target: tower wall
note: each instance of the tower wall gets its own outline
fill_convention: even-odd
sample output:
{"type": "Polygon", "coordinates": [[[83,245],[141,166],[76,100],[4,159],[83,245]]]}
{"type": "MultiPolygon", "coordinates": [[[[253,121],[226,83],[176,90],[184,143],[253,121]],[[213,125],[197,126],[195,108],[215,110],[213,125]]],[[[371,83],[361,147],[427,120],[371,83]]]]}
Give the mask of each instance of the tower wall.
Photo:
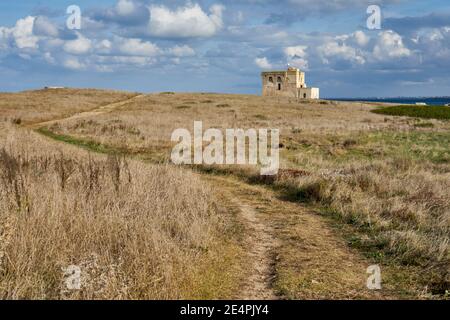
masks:
{"type": "Polygon", "coordinates": [[[281,96],[297,98],[314,99],[319,99],[319,88],[307,88],[305,81],[305,73],[296,68],[288,68],[287,71],[274,71],[262,72],[261,76],[262,78],[262,96],[281,96]]]}

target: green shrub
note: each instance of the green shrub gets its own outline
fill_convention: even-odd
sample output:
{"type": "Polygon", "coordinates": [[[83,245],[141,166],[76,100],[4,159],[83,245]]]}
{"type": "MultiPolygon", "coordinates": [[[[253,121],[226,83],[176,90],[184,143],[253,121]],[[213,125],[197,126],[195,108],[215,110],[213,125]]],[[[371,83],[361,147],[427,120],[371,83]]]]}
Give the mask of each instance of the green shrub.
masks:
{"type": "Polygon", "coordinates": [[[403,106],[398,106],[386,107],[374,110],[372,110],[373,113],[380,114],[395,116],[404,116],[422,118],[431,119],[450,120],[450,108],[442,106],[411,106],[405,105],[403,106]]]}

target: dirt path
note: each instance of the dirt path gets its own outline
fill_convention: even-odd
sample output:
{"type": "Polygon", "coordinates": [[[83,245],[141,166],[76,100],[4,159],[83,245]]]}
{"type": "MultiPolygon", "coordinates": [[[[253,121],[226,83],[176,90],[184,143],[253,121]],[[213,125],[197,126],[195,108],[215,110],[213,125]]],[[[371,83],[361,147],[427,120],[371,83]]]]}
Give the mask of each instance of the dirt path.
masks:
{"type": "Polygon", "coordinates": [[[37,129],[43,127],[49,126],[53,124],[58,122],[72,120],[92,117],[111,112],[132,102],[145,96],[146,95],[140,94],[142,95],[137,95],[129,99],[124,100],[105,105],[93,110],[78,113],[68,117],[37,123],[34,123],[28,126],[29,128],[33,129],[37,129]]]}
{"type": "Polygon", "coordinates": [[[239,295],[240,298],[246,300],[257,300],[278,299],[273,289],[272,284],[275,275],[274,268],[274,262],[275,250],[278,245],[276,239],[272,236],[273,230],[261,219],[259,214],[251,205],[241,202],[240,199],[236,199],[232,202],[239,207],[242,221],[249,232],[247,232],[247,246],[248,250],[249,274],[246,283],[243,284],[242,290],[239,295]]]}
{"type": "MultiPolygon", "coordinates": [[[[366,270],[370,263],[354,250],[350,249],[343,239],[330,226],[329,221],[301,205],[280,199],[274,190],[262,186],[252,185],[231,176],[221,176],[202,174],[202,176],[228,203],[237,208],[239,213],[237,218],[244,228],[244,234],[246,254],[243,270],[245,278],[235,298],[247,300],[254,299],[373,299],[392,298],[389,291],[371,291],[366,288],[366,270]]],[[[79,113],[69,117],[36,124],[29,127],[35,129],[62,121],[91,117],[114,111],[144,96],[140,95],[126,100],[110,104],[91,111],[79,113]]]]}
{"type": "Polygon", "coordinates": [[[368,290],[366,286],[367,276],[366,269],[371,264],[355,250],[350,249],[345,241],[329,225],[329,221],[301,205],[279,199],[277,194],[269,188],[256,185],[251,185],[230,176],[204,176],[208,181],[221,193],[239,208],[239,217],[246,230],[246,247],[248,254],[248,263],[245,267],[248,275],[238,296],[239,299],[389,299],[395,297],[389,289],[380,291],[368,290]]]}

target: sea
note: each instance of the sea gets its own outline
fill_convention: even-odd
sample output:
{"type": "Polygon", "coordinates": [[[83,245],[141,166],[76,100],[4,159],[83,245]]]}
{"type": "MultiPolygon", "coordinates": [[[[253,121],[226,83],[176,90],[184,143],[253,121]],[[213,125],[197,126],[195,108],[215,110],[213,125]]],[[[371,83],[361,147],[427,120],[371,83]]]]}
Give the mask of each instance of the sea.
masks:
{"type": "Polygon", "coordinates": [[[372,102],[389,103],[408,104],[425,103],[432,106],[442,106],[450,103],[450,97],[397,97],[395,98],[338,98],[334,99],[332,98],[324,100],[347,101],[353,101],[372,102]]]}

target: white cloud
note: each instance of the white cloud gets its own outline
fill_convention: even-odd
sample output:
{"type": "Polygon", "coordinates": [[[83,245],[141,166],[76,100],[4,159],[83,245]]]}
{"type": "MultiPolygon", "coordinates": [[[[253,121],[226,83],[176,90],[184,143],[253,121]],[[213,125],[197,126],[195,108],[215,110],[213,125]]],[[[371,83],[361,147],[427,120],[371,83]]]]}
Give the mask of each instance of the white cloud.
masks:
{"type": "Polygon", "coordinates": [[[82,18],[92,22],[88,31],[83,19],[83,31],[73,40],[67,40],[71,33],[57,26],[64,24],[59,18],[35,17],[28,17],[18,20],[14,27],[0,27],[0,55],[11,54],[42,63],[46,63],[76,70],[83,69],[97,71],[114,71],[120,68],[129,69],[156,64],[167,65],[173,63],[181,63],[184,57],[197,57],[185,61],[190,66],[209,62],[225,69],[234,68],[247,71],[256,66],[262,69],[269,69],[282,66],[288,63],[303,70],[311,69],[314,73],[319,69],[347,70],[352,68],[373,67],[380,69],[394,69],[398,66],[390,61],[400,57],[413,56],[408,61],[412,65],[420,60],[423,65],[448,65],[450,58],[450,29],[430,29],[403,38],[393,31],[374,32],[358,31],[346,34],[315,33],[315,34],[296,32],[292,29],[273,25],[260,25],[243,20],[244,13],[236,11],[228,17],[223,16],[224,6],[217,5],[207,8],[193,2],[177,7],[160,4],[143,7],[146,2],[135,0],[118,0],[116,5],[107,9],[100,20],[95,14],[82,18]],[[201,47],[211,48],[217,43],[214,38],[201,41],[184,41],[176,38],[211,37],[221,30],[225,29],[219,40],[220,45],[216,51],[208,50],[208,56],[197,55],[201,47]],[[253,65],[247,63],[248,57],[252,57],[253,65]],[[151,41],[140,37],[153,36],[151,41]],[[228,26],[224,28],[224,18],[228,26]],[[417,37],[415,42],[410,37],[417,37]],[[116,21],[114,25],[109,21],[116,21]]]}
{"type": "Polygon", "coordinates": [[[254,61],[257,66],[262,69],[268,69],[272,68],[272,65],[271,65],[266,57],[261,57],[263,58],[256,58],[255,61],[254,61]]]}
{"type": "Polygon", "coordinates": [[[76,70],[81,70],[85,68],[85,65],[78,60],[78,58],[74,57],[69,57],[65,59],[63,63],[63,66],[69,69],[76,70]]]}
{"type": "Polygon", "coordinates": [[[417,33],[413,39],[409,39],[408,43],[410,47],[411,56],[416,56],[419,60],[419,64],[430,65],[434,65],[439,67],[439,69],[444,70],[450,66],[450,27],[443,27],[441,28],[435,28],[422,30],[417,33]]]}
{"type": "Polygon", "coordinates": [[[63,46],[65,42],[63,40],[56,38],[49,38],[51,39],[47,39],[44,44],[45,44],[46,47],[52,50],[56,50],[56,48],[59,48],[63,46]]]}
{"type": "Polygon", "coordinates": [[[40,16],[36,18],[34,22],[34,26],[33,30],[34,34],[39,35],[53,37],[57,37],[59,33],[57,28],[48,18],[43,16],[40,16]]]}
{"type": "Polygon", "coordinates": [[[317,48],[320,55],[324,64],[330,64],[332,60],[338,59],[357,64],[361,65],[365,63],[365,59],[361,52],[358,51],[354,48],[345,44],[346,43],[340,44],[334,41],[330,41],[317,48]]]}
{"type": "MultiPolygon", "coordinates": [[[[396,59],[413,56],[413,54],[423,52],[425,49],[415,45],[414,52],[406,47],[401,36],[393,31],[387,30],[374,35],[372,39],[362,31],[357,31],[350,34],[337,35],[333,37],[325,37],[321,40],[325,43],[317,47],[317,53],[323,63],[338,69],[343,68],[349,68],[353,66],[358,67],[366,64],[371,65],[376,64],[376,67],[381,69],[385,66],[392,68],[392,61],[396,59]]],[[[415,44],[412,39],[410,43],[415,44]]]]}
{"type": "Polygon", "coordinates": [[[362,47],[366,46],[369,43],[370,39],[363,31],[356,31],[353,35],[357,44],[362,47]]]}
{"type": "MultiPolygon", "coordinates": [[[[276,2],[281,8],[281,6],[287,11],[296,14],[299,18],[303,18],[309,16],[317,14],[324,14],[329,15],[338,12],[347,10],[347,11],[356,9],[354,8],[362,9],[361,12],[364,12],[368,5],[385,5],[402,1],[403,0],[279,0],[276,2]]],[[[262,0],[246,0],[253,2],[265,2],[262,0]]]]}
{"type": "Polygon", "coordinates": [[[10,28],[6,27],[0,27],[0,50],[7,52],[13,52],[25,59],[31,58],[30,53],[39,54],[39,48],[43,51],[47,51],[53,46],[55,41],[62,41],[52,37],[58,35],[58,30],[47,18],[28,16],[27,17],[17,20],[15,26],[10,28]],[[42,48],[39,47],[42,43],[42,48]]]}
{"type": "Polygon", "coordinates": [[[380,33],[375,46],[373,50],[373,54],[376,59],[381,60],[387,60],[395,58],[407,57],[411,55],[411,51],[404,46],[402,38],[400,35],[390,30],[384,31],[380,33]]]}
{"type": "Polygon", "coordinates": [[[133,1],[129,0],[119,0],[117,4],[116,5],[116,12],[120,15],[124,16],[129,15],[133,13],[135,9],[135,5],[134,5],[133,1]]]}
{"type": "Polygon", "coordinates": [[[287,47],[284,49],[284,53],[289,57],[300,58],[306,58],[307,55],[306,50],[309,47],[305,46],[290,46],[292,47],[287,47]]]}
{"type": "Polygon", "coordinates": [[[56,61],[50,52],[45,52],[44,55],[44,59],[47,63],[51,64],[55,64],[56,62],[56,61]]]}
{"type": "Polygon", "coordinates": [[[96,52],[102,54],[106,54],[110,53],[113,47],[113,45],[111,41],[107,39],[104,39],[97,43],[95,47],[96,52]]]}
{"type": "Polygon", "coordinates": [[[149,57],[158,55],[162,51],[156,45],[150,42],[145,42],[140,39],[129,39],[121,38],[119,46],[119,51],[123,54],[134,56],[147,56],[149,57]]]}
{"type": "Polygon", "coordinates": [[[152,35],[160,37],[186,38],[193,37],[210,37],[217,33],[223,26],[222,15],[224,7],[219,5],[215,5],[210,8],[210,15],[207,15],[198,4],[188,4],[184,7],[180,7],[173,11],[164,6],[154,6],[150,7],[150,16],[149,28],[152,35]]]}
{"type": "Polygon", "coordinates": [[[307,70],[308,68],[307,54],[306,50],[309,48],[306,46],[293,46],[289,47],[284,48],[284,54],[286,55],[288,64],[301,69],[303,70],[307,70]]]}
{"type": "Polygon", "coordinates": [[[63,48],[65,52],[72,54],[78,55],[82,55],[88,53],[91,49],[92,45],[92,41],[86,38],[80,34],[78,34],[78,38],[74,40],[67,41],[64,45],[63,48]]]}
{"type": "Polygon", "coordinates": [[[169,48],[169,53],[177,57],[195,56],[195,50],[190,47],[186,45],[183,46],[176,46],[170,49],[169,48]]]}
{"type": "Polygon", "coordinates": [[[33,34],[33,28],[35,17],[29,16],[23,19],[19,19],[16,23],[15,27],[10,30],[13,37],[15,41],[16,46],[20,49],[30,48],[34,49],[38,49],[38,44],[39,38],[33,34]]]}
{"type": "Polygon", "coordinates": [[[95,63],[97,63],[97,67],[102,66],[108,66],[107,70],[112,70],[112,67],[109,65],[118,66],[127,66],[131,65],[138,66],[145,66],[153,64],[157,61],[153,57],[131,56],[99,56],[95,58],[95,63]]]}

